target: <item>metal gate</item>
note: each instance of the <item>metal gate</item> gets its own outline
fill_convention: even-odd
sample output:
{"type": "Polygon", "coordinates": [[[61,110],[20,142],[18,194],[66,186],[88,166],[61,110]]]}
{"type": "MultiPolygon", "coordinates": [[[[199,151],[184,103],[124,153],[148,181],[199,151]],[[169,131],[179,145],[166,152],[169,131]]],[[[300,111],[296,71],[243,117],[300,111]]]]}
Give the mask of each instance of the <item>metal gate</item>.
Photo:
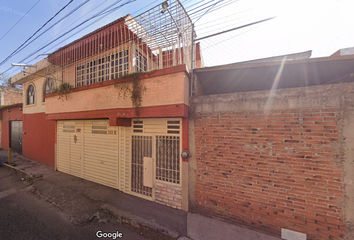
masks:
{"type": "Polygon", "coordinates": [[[143,172],[144,170],[143,165],[143,161],[144,157],[152,158],[152,136],[146,136],[132,135],[132,165],[131,184],[131,191],[135,193],[143,195],[152,198],[152,188],[150,187],[144,186],[143,177],[143,172]]]}
{"type": "Polygon", "coordinates": [[[23,128],[22,121],[11,121],[11,144],[10,146],[12,150],[18,153],[22,154],[22,130],[23,128]]]}

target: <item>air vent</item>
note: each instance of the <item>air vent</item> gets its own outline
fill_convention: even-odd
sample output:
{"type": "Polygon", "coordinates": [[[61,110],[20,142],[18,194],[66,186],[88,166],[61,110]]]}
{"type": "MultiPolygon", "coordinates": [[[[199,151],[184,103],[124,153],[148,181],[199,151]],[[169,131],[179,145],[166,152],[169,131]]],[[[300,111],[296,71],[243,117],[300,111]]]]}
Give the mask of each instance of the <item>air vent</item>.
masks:
{"type": "Polygon", "coordinates": [[[167,133],[170,134],[180,134],[180,121],[176,120],[174,121],[167,121],[167,133]]]}
{"type": "Polygon", "coordinates": [[[108,126],[107,127],[107,122],[92,122],[92,134],[107,134],[108,126]]]}
{"type": "Polygon", "coordinates": [[[133,123],[133,132],[138,132],[143,133],[143,121],[141,120],[134,120],[133,123]]]}
{"type": "Polygon", "coordinates": [[[72,133],[76,132],[75,131],[75,122],[64,122],[63,125],[63,132],[72,133]]]}

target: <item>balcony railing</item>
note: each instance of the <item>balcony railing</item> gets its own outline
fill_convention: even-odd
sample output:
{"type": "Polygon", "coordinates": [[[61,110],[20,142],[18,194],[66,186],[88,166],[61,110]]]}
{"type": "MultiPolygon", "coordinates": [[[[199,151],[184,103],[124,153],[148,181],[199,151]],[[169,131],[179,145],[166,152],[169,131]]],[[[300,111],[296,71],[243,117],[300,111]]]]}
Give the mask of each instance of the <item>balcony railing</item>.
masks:
{"type": "Polygon", "coordinates": [[[48,57],[48,60],[51,64],[47,71],[47,75],[55,75],[52,73],[60,71],[63,74],[58,74],[57,80],[68,82],[77,87],[88,85],[95,83],[116,79],[128,74],[166,68],[182,64],[190,68],[191,60],[192,32],[192,24],[190,19],[185,10],[178,0],[167,0],[167,9],[160,4],[135,17],[128,15],[117,20],[59,49],[48,57]]]}

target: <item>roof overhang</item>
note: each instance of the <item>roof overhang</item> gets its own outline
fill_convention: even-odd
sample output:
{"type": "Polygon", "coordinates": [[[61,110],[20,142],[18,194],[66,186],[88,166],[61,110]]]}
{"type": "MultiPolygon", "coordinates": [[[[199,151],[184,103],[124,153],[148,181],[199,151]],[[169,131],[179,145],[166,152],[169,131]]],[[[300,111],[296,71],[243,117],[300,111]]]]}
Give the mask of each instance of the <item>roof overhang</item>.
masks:
{"type": "Polygon", "coordinates": [[[23,105],[23,103],[17,103],[15,104],[3,106],[0,107],[0,110],[13,108],[18,107],[22,107],[23,105]]]}
{"type": "Polygon", "coordinates": [[[315,85],[330,84],[342,82],[350,82],[354,81],[354,55],[349,56],[335,57],[314,58],[298,60],[271,62],[246,62],[226,65],[199,69],[194,71],[197,76],[203,90],[204,94],[215,94],[264,90],[310,86],[315,85]]]}
{"type": "Polygon", "coordinates": [[[47,58],[44,59],[34,64],[34,67],[29,67],[17,74],[11,77],[11,83],[14,84],[22,85],[22,84],[33,80],[39,77],[45,77],[47,68],[51,65],[48,61],[47,58]]]}

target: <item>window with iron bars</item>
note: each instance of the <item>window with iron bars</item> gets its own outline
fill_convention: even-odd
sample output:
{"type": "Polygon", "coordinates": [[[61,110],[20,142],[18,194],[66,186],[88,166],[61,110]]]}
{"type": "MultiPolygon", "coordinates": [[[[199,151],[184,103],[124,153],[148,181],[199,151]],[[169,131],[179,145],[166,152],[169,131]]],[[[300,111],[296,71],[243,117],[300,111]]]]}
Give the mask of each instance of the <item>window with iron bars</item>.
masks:
{"type": "Polygon", "coordinates": [[[159,180],[171,183],[180,184],[180,136],[156,136],[156,179],[159,180]]]}
{"type": "Polygon", "coordinates": [[[115,54],[91,61],[76,67],[76,87],[84,86],[96,83],[110,80],[117,79],[129,73],[129,50],[125,50],[115,54]]]}
{"type": "Polygon", "coordinates": [[[135,57],[136,65],[136,71],[139,72],[143,72],[147,70],[147,60],[146,58],[142,56],[140,52],[136,51],[136,59],[135,57]]]}

